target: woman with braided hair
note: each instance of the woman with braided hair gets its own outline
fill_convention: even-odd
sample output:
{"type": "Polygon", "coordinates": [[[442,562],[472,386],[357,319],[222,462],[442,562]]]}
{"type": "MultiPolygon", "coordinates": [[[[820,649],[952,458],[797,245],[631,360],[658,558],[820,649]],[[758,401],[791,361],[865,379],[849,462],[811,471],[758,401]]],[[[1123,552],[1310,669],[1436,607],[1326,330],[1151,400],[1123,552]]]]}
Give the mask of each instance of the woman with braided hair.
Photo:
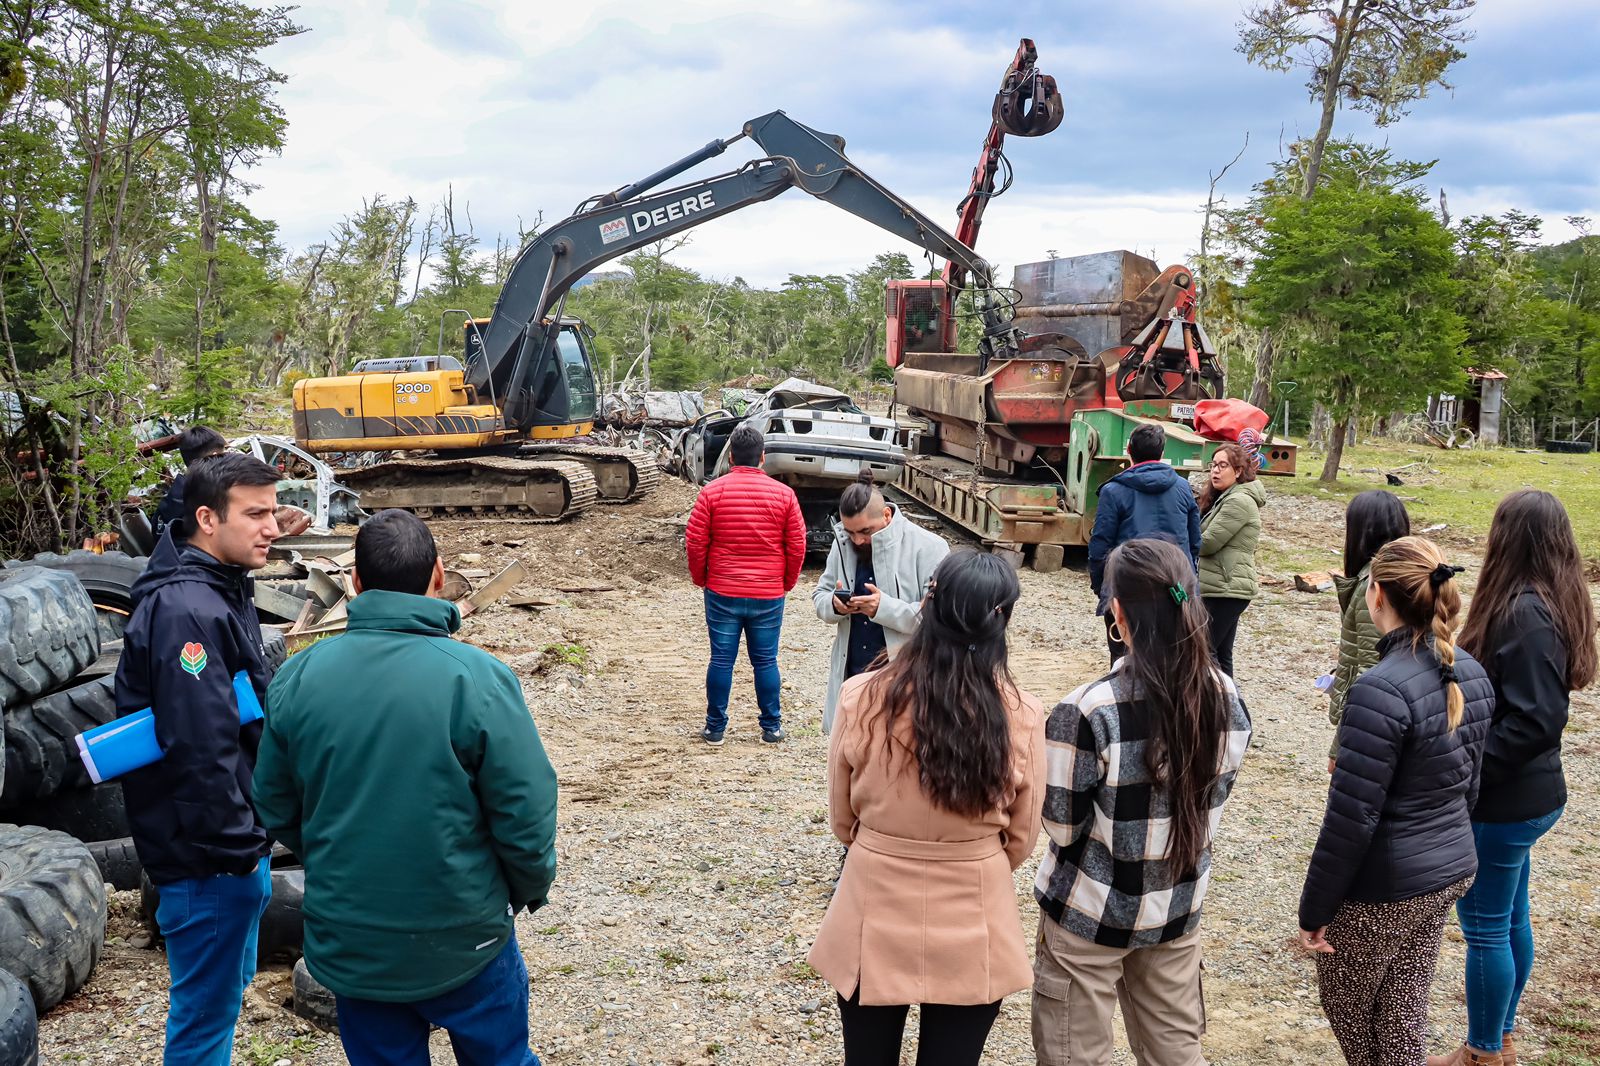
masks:
{"type": "Polygon", "coordinates": [[[963,551],[947,555],[935,569],[914,630],[894,659],[881,655],[870,670],[843,682],[830,742],[828,778],[833,833],[849,848],[845,866],[807,961],[837,991],[846,1060],[853,1066],[898,1065],[909,1004],[920,1004],[919,1066],[976,1066],[1004,996],[1027,987],[1031,976],[1011,875],[1030,854],[1039,834],[1044,767],[1043,706],[1017,686],[1007,667],[1006,631],[1021,587],[1009,565],[991,554],[963,551]]]}
{"type": "MultiPolygon", "coordinates": [[[[1433,542],[1412,535],[1388,543],[1373,556],[1366,596],[1371,619],[1381,634],[1378,663],[1355,680],[1347,696],[1324,819],[1306,878],[1299,908],[1300,946],[1315,954],[1322,1007],[1350,1066],[1424,1066],[1428,997],[1446,914],[1471,884],[1478,867],[1469,815],[1479,791],[1480,764],[1494,706],[1494,688],[1478,661],[1454,645],[1453,634],[1461,603],[1454,578],[1462,568],[1450,565],[1433,542]]],[[[1499,1057],[1462,1063],[1499,1062],[1499,1057]]]]}
{"type": "Polygon", "coordinates": [[[1591,685],[1597,673],[1594,609],[1571,522],[1561,502],[1546,491],[1516,491],[1500,502],[1491,524],[1481,574],[1460,643],[1480,659],[1495,688],[1496,702],[1483,757],[1482,782],[1471,816],[1479,868],[1476,881],[1456,907],[1467,946],[1466,971],[1467,1036],[1464,1044],[1449,1056],[1428,1059],[1431,1066],[1455,1066],[1488,1062],[1516,1066],[1514,1035],[1518,1002],[1532,970],[1534,947],[1529,911],[1530,854],[1535,844],[1560,818],[1568,797],[1559,753],[1572,691],[1591,685]]]}

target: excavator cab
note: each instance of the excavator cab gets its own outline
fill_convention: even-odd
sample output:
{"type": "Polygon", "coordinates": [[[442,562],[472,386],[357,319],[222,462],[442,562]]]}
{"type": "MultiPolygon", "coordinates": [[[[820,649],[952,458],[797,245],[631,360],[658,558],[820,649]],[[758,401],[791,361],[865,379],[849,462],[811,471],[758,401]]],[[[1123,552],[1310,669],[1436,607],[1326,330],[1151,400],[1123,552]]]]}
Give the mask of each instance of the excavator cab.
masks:
{"type": "MultiPolygon", "coordinates": [[[[576,318],[563,318],[556,336],[529,369],[525,387],[532,392],[531,412],[522,428],[530,438],[537,440],[562,439],[591,433],[598,411],[598,386],[591,353],[593,333],[587,324],[576,318]]],[[[473,319],[464,324],[463,356],[468,366],[482,357],[482,334],[490,319],[473,319]]]]}
{"type": "Polygon", "coordinates": [[[906,353],[941,352],[953,347],[953,338],[946,344],[945,294],[946,286],[942,280],[893,280],[888,283],[885,302],[887,346],[886,361],[892,366],[898,366],[906,353]]]}

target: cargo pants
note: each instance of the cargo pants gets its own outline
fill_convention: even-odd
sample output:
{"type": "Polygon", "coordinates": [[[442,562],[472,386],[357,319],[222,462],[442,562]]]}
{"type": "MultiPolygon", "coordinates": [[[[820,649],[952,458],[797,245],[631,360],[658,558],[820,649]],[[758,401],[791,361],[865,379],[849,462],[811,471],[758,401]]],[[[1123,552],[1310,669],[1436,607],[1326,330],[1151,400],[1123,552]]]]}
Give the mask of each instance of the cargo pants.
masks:
{"type": "Polygon", "coordinates": [[[1131,1050],[1140,1066],[1204,1066],[1200,1041],[1205,1029],[1199,929],[1166,944],[1135,948],[1104,947],[1070,933],[1041,912],[1035,954],[1032,1005],[1033,1042],[1039,1066],[1105,1066],[1112,1061],[1114,1007],[1120,1001],[1131,1050]]]}

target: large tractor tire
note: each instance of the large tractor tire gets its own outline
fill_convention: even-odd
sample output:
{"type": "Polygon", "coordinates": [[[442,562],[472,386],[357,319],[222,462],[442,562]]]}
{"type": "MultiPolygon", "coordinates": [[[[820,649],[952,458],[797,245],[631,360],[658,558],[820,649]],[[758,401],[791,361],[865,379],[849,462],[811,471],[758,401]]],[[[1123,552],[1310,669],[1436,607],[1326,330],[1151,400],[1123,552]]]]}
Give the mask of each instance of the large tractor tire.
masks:
{"type": "Polygon", "coordinates": [[[262,624],[261,630],[264,658],[269,674],[275,673],[277,669],[283,665],[287,657],[286,637],[282,631],[262,624]]]}
{"type": "Polygon", "coordinates": [[[0,969],[0,1066],[38,1066],[37,1019],[35,1008],[27,986],[9,972],[0,969]]]}
{"type": "Polygon", "coordinates": [[[7,567],[34,566],[69,572],[76,576],[87,592],[96,610],[99,631],[102,644],[121,639],[133,606],[131,594],[132,585],[143,573],[148,563],[148,558],[130,556],[121,552],[98,553],[85,550],[76,550],[63,555],[48,553],[39,555],[28,561],[7,563],[7,567]]]}
{"type": "Polygon", "coordinates": [[[98,658],[100,650],[96,613],[87,591],[72,573],[37,567],[24,566],[0,570],[0,707],[11,707],[64,686],[98,658]]]}
{"type": "Polygon", "coordinates": [[[142,863],[137,853],[132,836],[117,839],[86,842],[86,846],[98,866],[103,881],[119,891],[140,889],[143,875],[142,863]]]}
{"type": "Polygon", "coordinates": [[[86,788],[91,783],[76,746],[76,735],[115,719],[114,676],[109,675],[19,705],[4,712],[6,736],[6,773],[0,784],[0,809],[8,810],[52,796],[63,789],[86,788]]]}
{"type": "Polygon", "coordinates": [[[26,803],[7,813],[3,817],[20,825],[33,825],[66,833],[86,844],[119,840],[130,836],[121,782],[109,781],[101,784],[63,790],[47,798],[26,803]]]}
{"type": "Polygon", "coordinates": [[[334,1030],[338,1028],[336,999],[334,994],[310,974],[303,957],[296,962],[292,973],[293,1009],[294,1013],[311,1021],[325,1029],[334,1030]]]}
{"type": "Polygon", "coordinates": [[[101,953],[106,920],[106,901],[100,873],[84,844],[62,833],[31,826],[0,825],[0,968],[16,976],[27,985],[39,1014],[47,1011],[78,990],[87,981],[101,953]]]}

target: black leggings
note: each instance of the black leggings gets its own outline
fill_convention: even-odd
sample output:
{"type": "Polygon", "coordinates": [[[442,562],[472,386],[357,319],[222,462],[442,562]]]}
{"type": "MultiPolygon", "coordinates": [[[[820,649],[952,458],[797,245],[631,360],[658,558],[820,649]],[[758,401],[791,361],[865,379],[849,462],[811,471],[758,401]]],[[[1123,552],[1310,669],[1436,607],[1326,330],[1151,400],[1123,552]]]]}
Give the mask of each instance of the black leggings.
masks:
{"type": "MultiPolygon", "coordinates": [[[[916,1066],[977,1066],[989,1032],[998,1015],[1001,1002],[981,1005],[922,1004],[916,1066]]],[[[859,1005],[859,988],[849,1001],[838,996],[845,1052],[845,1066],[896,1066],[900,1063],[903,1034],[909,1006],[903,1005],[869,1006],[859,1005]]]]}
{"type": "Polygon", "coordinates": [[[1240,618],[1250,602],[1246,599],[1213,597],[1203,597],[1203,603],[1210,617],[1210,636],[1213,653],[1221,670],[1230,677],[1234,676],[1233,650],[1240,618]]]}

